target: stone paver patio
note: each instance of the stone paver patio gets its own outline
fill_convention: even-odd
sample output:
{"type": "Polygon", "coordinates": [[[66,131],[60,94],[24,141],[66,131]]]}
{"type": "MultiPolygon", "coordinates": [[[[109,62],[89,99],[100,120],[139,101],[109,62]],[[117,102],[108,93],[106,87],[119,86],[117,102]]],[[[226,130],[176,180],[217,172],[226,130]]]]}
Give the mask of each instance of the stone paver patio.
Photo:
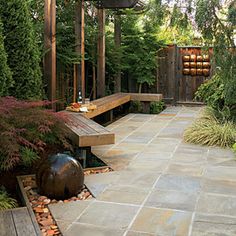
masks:
{"type": "Polygon", "coordinates": [[[185,144],[182,139],[183,130],[199,115],[200,108],[184,107],[169,107],[159,115],[129,114],[107,127],[116,133],[116,144],[112,145],[93,148],[93,152],[114,168],[114,172],[96,175],[86,176],[85,183],[97,199],[52,205],[50,209],[64,236],[174,236],[229,236],[236,235],[236,162],[232,151],[216,148],[209,148],[195,145],[185,144]]]}

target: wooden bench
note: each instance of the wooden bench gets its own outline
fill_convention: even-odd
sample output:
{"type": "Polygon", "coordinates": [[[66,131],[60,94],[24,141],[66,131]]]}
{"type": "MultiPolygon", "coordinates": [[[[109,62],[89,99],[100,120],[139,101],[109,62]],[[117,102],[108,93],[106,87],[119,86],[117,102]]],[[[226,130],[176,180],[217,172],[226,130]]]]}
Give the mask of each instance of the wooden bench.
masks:
{"type": "Polygon", "coordinates": [[[92,146],[114,144],[115,142],[115,134],[109,131],[105,128],[94,121],[90,119],[95,117],[108,111],[112,111],[113,109],[131,101],[136,100],[144,102],[158,101],[162,100],[162,94],[149,94],[127,93],[117,93],[109,96],[108,96],[92,101],[92,103],[98,107],[95,110],[87,113],[75,113],[77,112],[62,111],[67,115],[68,119],[67,125],[71,132],[71,139],[78,147],[82,148],[82,157],[84,160],[84,165],[85,167],[86,158],[87,154],[86,153],[88,149],[85,149],[92,146]]]}
{"type": "Polygon", "coordinates": [[[118,93],[108,96],[92,101],[93,104],[97,106],[97,109],[91,112],[86,113],[83,115],[89,118],[93,118],[101,114],[111,110],[124,104],[131,101],[140,101],[144,102],[161,101],[163,97],[162,94],[156,94],[138,93],[118,93]]]}
{"type": "Polygon", "coordinates": [[[92,101],[97,107],[95,110],[87,113],[80,113],[65,111],[63,111],[69,119],[67,125],[70,129],[72,131],[71,138],[74,142],[74,143],[80,147],[85,147],[101,145],[114,144],[115,140],[115,135],[102,126],[91,120],[90,119],[111,110],[124,104],[128,102],[136,100],[145,102],[158,101],[162,100],[162,94],[149,94],[141,93],[143,94],[135,93],[117,93],[112,95],[108,96],[92,101]]]}
{"type": "Polygon", "coordinates": [[[86,113],[84,115],[89,118],[93,118],[101,114],[113,109],[122,105],[130,101],[131,100],[131,96],[129,94],[125,93],[118,93],[108,96],[92,101],[93,104],[97,106],[97,110],[96,108],[94,111],[86,113]]]}
{"type": "Polygon", "coordinates": [[[157,94],[141,93],[129,93],[130,96],[130,100],[133,101],[149,102],[161,101],[163,99],[163,95],[161,94],[157,94]]]}
{"type": "Polygon", "coordinates": [[[115,140],[115,135],[102,126],[80,113],[70,112],[66,112],[66,114],[69,120],[68,119],[67,126],[69,127],[72,132],[70,137],[73,142],[80,147],[86,147],[93,146],[110,144],[114,144],[115,140]]]}
{"type": "Polygon", "coordinates": [[[106,145],[115,143],[115,134],[110,132],[105,128],[94,121],[84,116],[83,114],[79,113],[64,111],[66,114],[68,120],[67,123],[68,128],[71,130],[70,138],[75,145],[81,149],[79,154],[78,156],[79,160],[81,158],[83,162],[83,166],[85,169],[86,165],[86,162],[87,156],[91,155],[91,146],[106,145]]]}
{"type": "Polygon", "coordinates": [[[0,235],[19,236],[37,236],[41,235],[41,232],[35,218],[32,218],[29,211],[28,211],[27,207],[23,207],[21,208],[16,208],[11,210],[1,211],[0,212],[0,235]]]}

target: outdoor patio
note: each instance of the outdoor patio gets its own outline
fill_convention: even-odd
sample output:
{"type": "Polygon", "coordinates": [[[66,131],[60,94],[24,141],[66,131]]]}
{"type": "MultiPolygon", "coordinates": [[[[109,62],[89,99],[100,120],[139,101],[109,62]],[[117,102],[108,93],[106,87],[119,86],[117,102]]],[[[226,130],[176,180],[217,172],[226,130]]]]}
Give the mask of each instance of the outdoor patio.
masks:
{"type": "Polygon", "coordinates": [[[64,236],[122,236],[155,236],[181,236],[222,235],[229,236],[236,235],[236,164],[234,154],[229,150],[186,144],[182,141],[182,135],[185,128],[192,123],[202,109],[198,107],[170,107],[158,115],[130,114],[111,124],[108,128],[116,133],[116,145],[94,147],[92,151],[116,171],[103,174],[86,176],[85,183],[97,199],[50,205],[50,209],[64,236]]]}

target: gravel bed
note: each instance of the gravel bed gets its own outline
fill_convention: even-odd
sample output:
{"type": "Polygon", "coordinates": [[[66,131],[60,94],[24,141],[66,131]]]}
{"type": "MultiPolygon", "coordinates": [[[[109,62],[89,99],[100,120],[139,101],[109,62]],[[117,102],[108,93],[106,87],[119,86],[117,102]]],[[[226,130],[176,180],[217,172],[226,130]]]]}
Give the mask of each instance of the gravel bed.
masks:
{"type": "MultiPolygon", "coordinates": [[[[79,194],[68,199],[64,200],[49,199],[48,197],[40,195],[37,190],[37,186],[35,178],[35,176],[28,176],[24,178],[23,177],[22,182],[31,206],[33,210],[43,236],[58,236],[62,235],[48,207],[49,204],[63,203],[75,201],[79,201],[88,199],[93,198],[91,192],[87,189],[85,185],[79,194]]],[[[107,173],[113,170],[109,167],[105,167],[107,168],[93,169],[85,170],[84,173],[85,176],[93,174],[107,173]]]]}

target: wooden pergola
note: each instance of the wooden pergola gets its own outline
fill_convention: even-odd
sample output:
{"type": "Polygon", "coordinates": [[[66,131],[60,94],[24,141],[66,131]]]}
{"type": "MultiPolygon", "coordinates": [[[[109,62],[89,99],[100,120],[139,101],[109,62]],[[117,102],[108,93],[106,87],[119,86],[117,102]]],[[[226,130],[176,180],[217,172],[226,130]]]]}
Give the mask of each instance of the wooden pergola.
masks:
{"type": "MultiPolygon", "coordinates": [[[[56,0],[45,0],[44,14],[45,18],[44,29],[44,47],[46,53],[44,59],[44,75],[48,82],[48,97],[50,101],[57,101],[56,92],[56,0]]],[[[97,96],[101,97],[105,96],[105,9],[111,9],[134,8],[135,6],[139,7],[143,3],[138,0],[94,0],[98,9],[97,15],[98,17],[98,28],[99,32],[98,39],[98,53],[97,76],[97,96]]],[[[74,80],[73,85],[74,89],[73,100],[77,101],[79,89],[82,93],[82,101],[85,102],[85,63],[84,59],[85,51],[85,39],[84,32],[85,28],[84,21],[84,8],[85,0],[78,0],[76,4],[75,19],[75,24],[76,46],[75,50],[81,57],[81,63],[78,65],[74,65],[74,80]]],[[[120,46],[120,29],[119,18],[116,18],[117,23],[115,29],[115,43],[120,46]]],[[[121,87],[120,82],[120,76],[118,75],[116,79],[117,87],[115,92],[120,92],[121,87]]],[[[52,108],[55,109],[55,103],[52,108]]]]}

